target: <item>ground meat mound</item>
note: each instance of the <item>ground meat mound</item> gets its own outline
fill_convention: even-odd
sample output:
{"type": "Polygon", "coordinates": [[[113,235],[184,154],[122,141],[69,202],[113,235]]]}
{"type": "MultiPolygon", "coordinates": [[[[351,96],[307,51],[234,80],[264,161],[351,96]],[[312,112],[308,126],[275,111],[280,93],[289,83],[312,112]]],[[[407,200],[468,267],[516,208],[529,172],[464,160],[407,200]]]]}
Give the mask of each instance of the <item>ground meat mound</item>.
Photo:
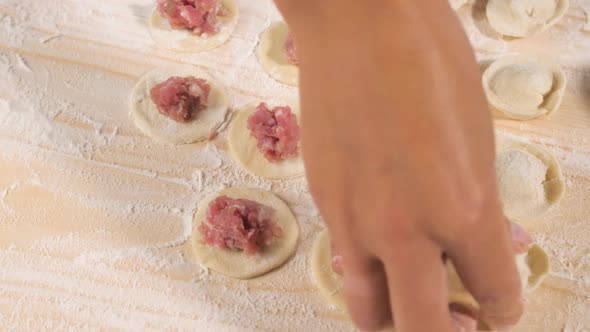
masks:
{"type": "Polygon", "coordinates": [[[221,4],[219,0],[158,0],[158,10],[160,15],[167,19],[173,29],[185,29],[190,30],[195,34],[199,36],[203,34],[212,35],[220,31],[220,22],[218,16],[227,16],[227,9],[221,4]]]}
{"type": "Polygon", "coordinates": [[[287,38],[283,48],[287,56],[288,62],[294,65],[299,65],[299,60],[297,54],[297,50],[291,33],[287,34],[287,38]]]}
{"type": "Polygon", "coordinates": [[[276,107],[271,110],[265,103],[261,103],[249,118],[247,124],[252,136],[257,139],[257,146],[260,152],[264,154],[265,158],[272,162],[276,162],[295,157],[298,155],[298,146],[300,130],[296,117],[288,106],[280,107],[276,107]]]}
{"type": "Polygon", "coordinates": [[[517,224],[511,222],[511,232],[513,247],[515,254],[522,254],[528,251],[528,250],[533,243],[533,240],[529,234],[522,228],[517,224]]]}
{"type": "Polygon", "coordinates": [[[193,77],[171,77],[163,82],[154,86],[150,91],[151,99],[157,107],[159,112],[177,122],[186,122],[192,119],[193,114],[206,108],[211,88],[206,80],[193,77]]]}
{"type": "Polygon", "coordinates": [[[259,252],[272,243],[274,239],[282,236],[282,229],[272,221],[272,217],[275,211],[271,208],[250,200],[240,199],[235,199],[225,196],[219,196],[209,204],[206,222],[202,223],[199,229],[205,243],[218,248],[242,251],[249,255],[253,255],[259,252]]]}
{"type": "Polygon", "coordinates": [[[344,270],[343,265],[343,257],[340,252],[334,245],[332,242],[331,246],[332,256],[332,263],[331,261],[332,268],[334,272],[340,275],[343,275],[344,270]]]}

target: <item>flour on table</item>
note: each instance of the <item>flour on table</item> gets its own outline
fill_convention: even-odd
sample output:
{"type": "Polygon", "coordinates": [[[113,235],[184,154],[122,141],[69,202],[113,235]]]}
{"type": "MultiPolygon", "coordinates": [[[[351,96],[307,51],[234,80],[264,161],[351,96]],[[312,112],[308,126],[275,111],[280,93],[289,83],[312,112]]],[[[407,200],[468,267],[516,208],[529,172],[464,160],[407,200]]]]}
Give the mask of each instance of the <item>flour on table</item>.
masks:
{"type": "MultiPolygon", "coordinates": [[[[272,23],[282,19],[270,0],[241,0],[236,31],[226,43],[209,52],[179,54],[156,46],[147,27],[154,0],[80,1],[44,0],[42,11],[29,0],[5,0],[0,3],[0,171],[0,191],[21,183],[9,191],[2,202],[15,213],[0,215],[0,326],[7,330],[138,330],[265,331],[355,331],[349,321],[327,305],[315,291],[309,269],[309,252],[322,224],[304,179],[273,181],[256,177],[237,166],[227,151],[227,130],[212,142],[178,146],[161,145],[139,132],[128,115],[128,95],[135,81],[149,69],[183,63],[204,67],[227,90],[233,105],[243,105],[254,100],[297,98],[296,89],[270,79],[260,66],[255,51],[259,36],[272,23]],[[196,262],[191,249],[192,218],[200,201],[209,194],[228,186],[252,187],[271,190],[285,200],[301,224],[301,242],[295,255],[279,270],[249,281],[235,281],[208,270],[196,262]],[[38,40],[58,34],[63,36],[42,44],[38,40]]],[[[511,52],[554,56],[570,80],[562,112],[557,113],[555,122],[568,124],[549,127],[543,118],[538,124],[500,121],[499,126],[512,133],[515,139],[541,145],[560,160],[568,190],[559,207],[527,225],[552,258],[552,272],[527,304],[528,311],[515,331],[589,330],[588,241],[588,216],[581,207],[589,205],[586,180],[590,175],[587,124],[573,109],[585,109],[586,93],[590,48],[587,32],[581,31],[582,13],[571,9],[556,25],[531,39],[507,40],[484,34],[485,10],[481,21],[473,15],[472,1],[457,12],[480,59],[497,58],[511,52]]],[[[586,2],[573,0],[572,9],[586,2]]]]}

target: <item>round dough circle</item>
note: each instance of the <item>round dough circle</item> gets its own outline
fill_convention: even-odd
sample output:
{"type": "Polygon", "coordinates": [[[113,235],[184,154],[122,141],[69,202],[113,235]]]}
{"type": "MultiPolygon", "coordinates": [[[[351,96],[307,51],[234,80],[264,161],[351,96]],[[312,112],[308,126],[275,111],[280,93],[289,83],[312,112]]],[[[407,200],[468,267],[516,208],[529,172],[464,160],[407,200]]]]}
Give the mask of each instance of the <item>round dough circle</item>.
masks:
{"type": "Polygon", "coordinates": [[[499,192],[503,205],[505,215],[511,220],[519,221],[533,219],[540,216],[548,211],[558,203],[564,192],[564,183],[560,167],[555,157],[548,152],[532,145],[502,136],[497,136],[496,168],[499,192]]]}
{"type": "Polygon", "coordinates": [[[262,275],[276,268],[286,262],[296,251],[300,230],[296,219],[285,202],[270,192],[251,189],[237,188],[226,188],[205,198],[199,203],[198,210],[194,217],[193,224],[192,242],[195,254],[200,263],[217,272],[234,278],[247,279],[262,275]],[[201,235],[198,228],[205,221],[209,203],[222,194],[231,198],[251,200],[270,207],[276,211],[273,217],[273,221],[282,228],[283,236],[275,241],[260,253],[251,256],[242,252],[218,249],[201,242],[201,235]]]}
{"type": "Polygon", "coordinates": [[[449,0],[451,7],[455,10],[459,9],[461,7],[467,3],[467,0],[449,0]]]}
{"type": "Polygon", "coordinates": [[[544,115],[549,115],[555,112],[561,104],[566,87],[566,77],[559,66],[539,60],[533,60],[524,56],[509,56],[496,61],[485,70],[482,81],[489,103],[494,111],[509,118],[520,120],[528,120],[544,115]]]}
{"type": "Polygon", "coordinates": [[[343,277],[334,272],[331,265],[332,261],[332,254],[329,231],[323,230],[317,237],[312,248],[311,267],[313,276],[320,293],[324,296],[327,301],[343,311],[348,311],[343,291],[343,277]]]}
{"type": "Polygon", "coordinates": [[[221,45],[227,41],[236,27],[239,13],[239,9],[235,0],[221,0],[221,2],[229,12],[228,16],[220,17],[221,25],[221,30],[214,35],[205,37],[195,35],[188,30],[172,29],[167,19],[161,16],[157,9],[157,5],[153,10],[149,22],[149,27],[153,40],[160,46],[174,51],[183,52],[199,52],[215,48],[221,45]]]}
{"type": "Polygon", "coordinates": [[[491,27],[502,35],[514,37],[527,37],[546,29],[553,25],[563,17],[569,6],[569,0],[489,0],[487,4],[486,14],[491,27]]]}
{"type": "Polygon", "coordinates": [[[207,139],[224,122],[228,109],[228,99],[223,89],[211,79],[206,72],[194,66],[188,65],[177,65],[177,66],[158,68],[149,72],[142,77],[134,87],[131,98],[131,112],[137,126],[147,135],[159,141],[176,144],[187,144],[207,139]],[[211,90],[209,98],[209,107],[197,113],[191,121],[184,123],[177,122],[161,114],[151,99],[150,89],[154,86],[173,76],[178,76],[182,77],[189,76],[206,79],[211,86],[211,90]]]}
{"type": "MultiPolygon", "coordinates": [[[[319,234],[314,243],[311,261],[312,274],[320,292],[326,299],[330,303],[334,305],[339,309],[343,311],[347,311],[346,303],[343,292],[343,281],[342,277],[333,271],[331,265],[332,257],[329,234],[326,229],[319,234]]],[[[533,245],[526,253],[515,256],[517,267],[521,280],[523,286],[523,290],[529,292],[535,289],[542,281],[549,271],[549,260],[545,251],[537,245],[533,245]]],[[[446,264],[447,270],[447,278],[449,290],[449,303],[459,304],[477,311],[479,310],[479,306],[473,297],[466,289],[459,277],[452,263],[450,261],[446,264]]]]}
{"type": "MultiPolygon", "coordinates": [[[[230,150],[232,154],[244,168],[255,175],[270,179],[289,179],[305,175],[305,168],[301,152],[300,150],[297,157],[277,162],[269,162],[257,148],[257,140],[251,135],[250,130],[247,125],[248,118],[254,113],[258,104],[250,104],[241,108],[233,120],[230,128],[228,140],[230,150]]],[[[297,102],[290,102],[288,103],[269,105],[270,108],[286,105],[290,106],[298,121],[300,123],[299,107],[297,102]]]]}
{"type": "Polygon", "coordinates": [[[262,35],[256,51],[260,63],[264,69],[271,77],[280,82],[288,85],[295,86],[299,84],[299,67],[290,63],[284,50],[284,45],[286,41],[289,29],[285,22],[279,21],[272,24],[268,29],[264,31],[262,35]]]}

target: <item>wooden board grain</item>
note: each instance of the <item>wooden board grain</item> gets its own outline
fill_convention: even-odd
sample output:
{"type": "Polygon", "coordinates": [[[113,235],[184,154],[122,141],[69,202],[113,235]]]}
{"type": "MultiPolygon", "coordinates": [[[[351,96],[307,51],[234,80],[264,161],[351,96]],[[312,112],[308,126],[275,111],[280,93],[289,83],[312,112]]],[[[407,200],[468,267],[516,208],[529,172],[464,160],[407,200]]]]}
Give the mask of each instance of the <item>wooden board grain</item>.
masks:
{"type": "MultiPolygon", "coordinates": [[[[179,54],[158,48],[151,40],[146,24],[154,0],[44,1],[42,9],[36,1],[0,0],[0,325],[3,330],[64,330],[69,329],[241,331],[353,331],[346,317],[324,303],[316,291],[307,264],[313,238],[323,227],[302,181],[275,182],[262,180],[244,173],[228,154],[225,133],[212,142],[181,146],[160,145],[142,134],[133,124],[128,111],[128,96],[135,81],[150,68],[178,63],[194,64],[207,70],[228,88],[233,107],[260,100],[296,97],[298,90],[272,81],[260,67],[253,52],[261,32],[280,17],[270,0],[240,0],[241,15],[237,30],[228,42],[216,50],[197,54],[179,54]],[[296,256],[281,269],[252,281],[233,281],[206,271],[194,261],[190,247],[190,220],[197,202],[206,194],[229,184],[272,189],[290,204],[302,225],[302,240],[296,256]]],[[[590,33],[583,30],[590,1],[573,1],[565,18],[555,28],[526,40],[501,40],[485,27],[484,1],[478,0],[457,11],[482,62],[508,53],[523,52],[552,58],[563,66],[570,82],[561,110],[552,117],[525,122],[496,120],[497,128],[546,147],[559,158],[566,176],[567,192],[562,204],[544,217],[523,224],[552,255],[552,273],[540,289],[527,298],[527,313],[516,331],[590,331],[590,145],[590,33]]]]}

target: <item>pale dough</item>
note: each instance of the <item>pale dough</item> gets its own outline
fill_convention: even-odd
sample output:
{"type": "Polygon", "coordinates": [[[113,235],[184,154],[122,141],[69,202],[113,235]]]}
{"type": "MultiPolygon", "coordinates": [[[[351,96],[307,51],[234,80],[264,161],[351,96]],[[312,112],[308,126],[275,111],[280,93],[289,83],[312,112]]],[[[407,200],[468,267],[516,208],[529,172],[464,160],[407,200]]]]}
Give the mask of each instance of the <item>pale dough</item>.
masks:
{"type": "MultiPolygon", "coordinates": [[[[343,292],[343,282],[342,277],[333,271],[331,265],[332,257],[329,234],[327,230],[321,232],[315,241],[312,251],[311,265],[313,276],[321,294],[332,304],[342,311],[347,311],[347,308],[343,292]]],[[[544,250],[537,245],[533,245],[527,253],[515,256],[517,266],[525,292],[530,292],[541,283],[543,279],[549,272],[549,262],[548,257],[544,250]]],[[[447,275],[449,290],[449,303],[459,304],[478,312],[479,306],[471,294],[466,290],[450,260],[447,264],[447,275]]]]}
{"type": "Polygon", "coordinates": [[[342,311],[348,311],[343,291],[343,281],[342,276],[334,272],[332,268],[332,253],[329,232],[325,229],[317,237],[312,248],[311,267],[314,280],[321,294],[325,297],[327,301],[335,306],[342,311]]]}
{"type": "Polygon", "coordinates": [[[501,135],[497,135],[496,150],[496,170],[500,197],[502,201],[505,215],[511,220],[517,221],[526,220],[531,220],[542,215],[556,205],[562,197],[564,190],[563,178],[559,164],[554,156],[548,152],[529,144],[517,141],[501,135]]]}
{"type": "Polygon", "coordinates": [[[266,273],[278,267],[287,261],[296,251],[300,230],[296,219],[285,202],[270,192],[251,189],[237,188],[226,188],[205,198],[199,203],[197,212],[194,217],[193,223],[192,242],[195,255],[201,264],[217,272],[234,278],[245,279],[252,278],[266,273]],[[261,252],[254,255],[248,255],[242,252],[216,248],[201,242],[201,235],[198,229],[201,224],[206,221],[206,215],[210,202],[222,194],[231,198],[251,200],[270,207],[276,210],[272,220],[282,228],[283,236],[274,241],[261,252]]]}
{"type": "Polygon", "coordinates": [[[207,139],[214,133],[225,120],[228,109],[228,99],[222,87],[215,83],[207,73],[194,66],[188,65],[178,65],[176,66],[159,68],[145,74],[134,87],[131,98],[131,114],[137,126],[146,134],[159,141],[177,144],[187,144],[207,139]],[[173,76],[185,77],[190,76],[206,79],[212,88],[210,94],[208,107],[194,115],[191,121],[184,123],[177,122],[161,114],[150,97],[150,89],[154,86],[173,76]]]}
{"type": "Polygon", "coordinates": [[[534,60],[525,56],[509,56],[496,61],[487,68],[483,75],[482,81],[489,102],[494,111],[509,118],[520,120],[526,120],[553,113],[560,107],[566,86],[566,77],[559,66],[539,60],[534,60]]]}
{"type": "Polygon", "coordinates": [[[260,39],[257,49],[257,55],[260,63],[264,69],[271,77],[280,82],[288,85],[297,86],[299,83],[299,70],[298,66],[289,63],[284,47],[289,30],[285,22],[280,21],[272,24],[268,29],[264,31],[260,39]]]}
{"type": "Polygon", "coordinates": [[[152,12],[149,22],[149,28],[153,39],[159,46],[180,52],[199,52],[215,48],[221,45],[227,41],[236,27],[238,19],[239,9],[235,0],[220,0],[228,11],[228,15],[219,18],[221,23],[221,30],[217,33],[211,36],[200,36],[193,34],[190,30],[172,29],[167,19],[161,16],[156,7],[152,12]]]}
{"type": "MultiPolygon", "coordinates": [[[[257,140],[251,134],[250,130],[247,125],[248,117],[254,113],[256,108],[259,104],[250,104],[241,108],[233,120],[229,132],[229,147],[232,154],[245,169],[254,174],[265,178],[274,179],[288,179],[303,176],[305,171],[301,148],[297,157],[277,162],[271,162],[265,158],[263,154],[257,149],[257,140]]],[[[300,115],[298,103],[294,101],[284,103],[267,104],[271,109],[277,106],[290,106],[293,112],[297,117],[298,123],[300,123],[300,115]]]]}
{"type": "Polygon", "coordinates": [[[449,0],[451,7],[456,10],[458,9],[467,3],[467,0],[449,0]]]}
{"type": "Polygon", "coordinates": [[[514,37],[525,37],[530,36],[553,25],[563,17],[569,6],[569,0],[489,0],[486,11],[487,17],[491,27],[502,35],[514,37]]]}

